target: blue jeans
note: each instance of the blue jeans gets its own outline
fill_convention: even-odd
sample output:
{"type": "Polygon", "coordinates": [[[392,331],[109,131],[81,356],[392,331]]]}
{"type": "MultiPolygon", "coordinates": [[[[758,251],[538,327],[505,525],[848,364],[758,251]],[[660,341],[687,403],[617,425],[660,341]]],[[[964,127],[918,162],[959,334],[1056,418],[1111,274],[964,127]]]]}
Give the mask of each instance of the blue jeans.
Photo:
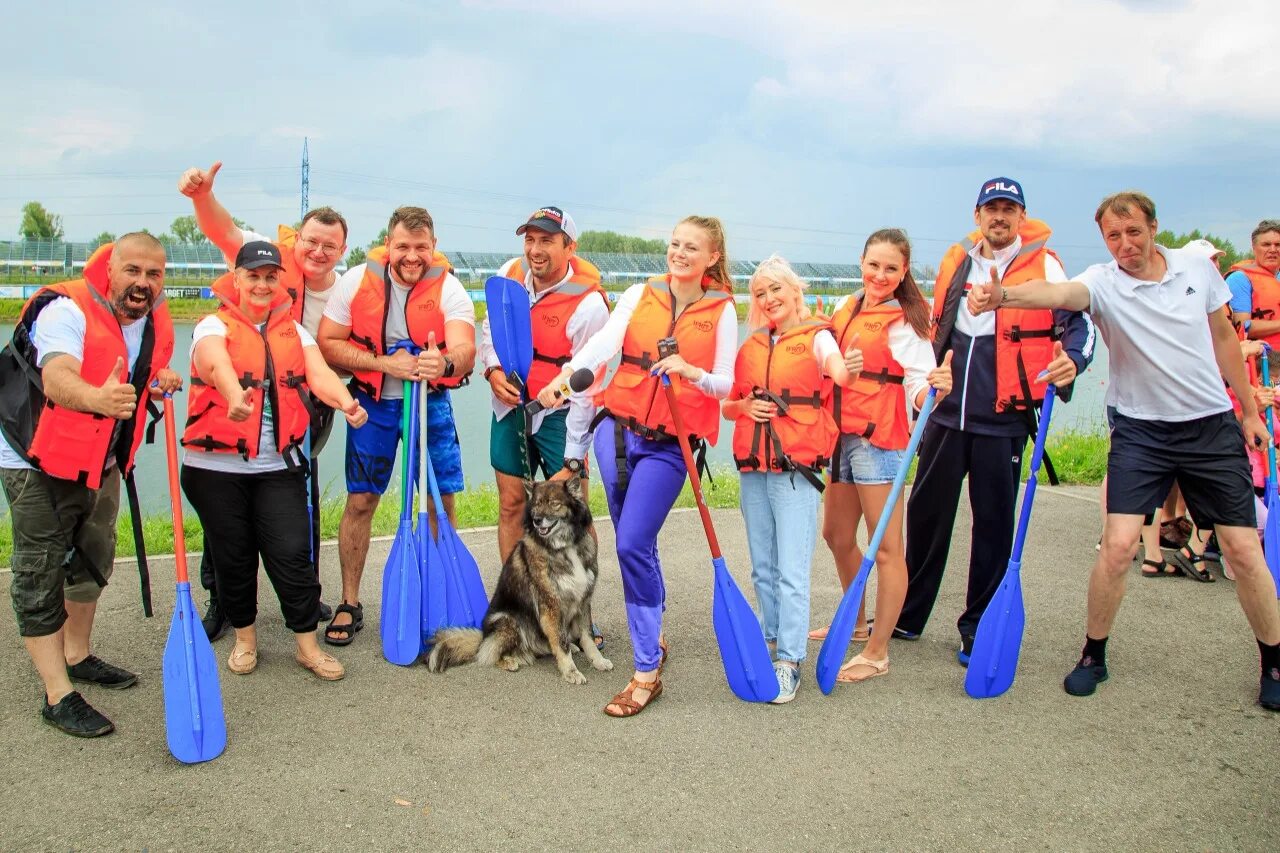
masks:
{"type": "Polygon", "coordinates": [[[745,523],[752,566],[752,577],[766,641],[777,641],[777,659],[799,663],[805,659],[809,624],[810,574],[815,541],[820,492],[802,477],[788,473],[742,472],[740,476],[740,504],[745,523]]]}

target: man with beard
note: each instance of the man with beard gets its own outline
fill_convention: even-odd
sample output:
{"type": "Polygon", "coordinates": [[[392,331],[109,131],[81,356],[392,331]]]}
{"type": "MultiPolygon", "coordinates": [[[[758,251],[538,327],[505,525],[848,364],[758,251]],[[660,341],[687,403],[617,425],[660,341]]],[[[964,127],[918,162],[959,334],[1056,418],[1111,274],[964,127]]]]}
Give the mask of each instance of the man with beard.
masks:
{"type": "Polygon", "coordinates": [[[162,297],[166,256],[163,246],[148,233],[132,233],[99,248],[87,261],[83,278],[44,287],[27,302],[3,357],[2,412],[5,442],[0,442],[0,477],[10,508],[14,543],[11,597],[21,636],[44,685],[43,720],[71,735],[91,738],[113,732],[115,726],[70,686],[72,681],[113,689],[130,688],[139,676],[94,656],[90,642],[97,601],[112,572],[121,477],[130,471],[144,432],[143,397],[150,386],[155,397],[179,389],[180,376],[167,368],[174,348],[174,330],[162,297]]]}
{"type": "Polygon", "coordinates": [[[1011,553],[1022,455],[1029,436],[1035,429],[1047,382],[1055,384],[1062,399],[1069,399],[1073,380],[1093,359],[1094,337],[1091,323],[1080,312],[1037,310],[976,318],[960,306],[967,291],[974,285],[998,280],[1009,288],[1031,279],[1067,280],[1062,265],[1046,244],[1051,232],[1044,222],[1027,218],[1025,197],[1019,182],[1000,176],[982,184],[973,214],[977,230],[948,250],[940,265],[933,296],[934,350],[939,362],[952,350],[953,391],[938,403],[922,438],[917,473],[906,514],[906,557],[909,573],[907,598],[893,635],[912,640],[921,634],[933,608],[947,561],[961,486],[967,475],[973,526],[966,606],[957,623],[961,640],[956,660],[967,667],[978,622],[999,585],[1011,553]]]}
{"type": "Polygon", "coordinates": [[[1126,191],[1106,197],[1094,216],[1113,262],[1093,265],[1069,282],[1030,281],[1006,290],[996,281],[975,287],[968,299],[970,311],[1003,313],[1063,308],[1090,312],[1108,346],[1112,368],[1106,403],[1116,408],[1107,465],[1107,514],[1101,546],[1088,585],[1086,639],[1079,662],[1064,680],[1064,691],[1073,696],[1089,696],[1109,677],[1105,649],[1123,597],[1131,557],[1146,513],[1177,482],[1199,529],[1215,529],[1223,553],[1234,569],[1237,597],[1257,643],[1262,667],[1258,703],[1267,710],[1280,711],[1280,615],[1277,611],[1276,586],[1266,564],[1256,531],[1254,497],[1245,447],[1265,448],[1271,440],[1261,420],[1227,307],[1232,294],[1213,263],[1194,251],[1164,248],[1155,242],[1159,229],[1154,201],[1140,192],[1126,191]],[[1240,403],[1239,421],[1224,388],[1224,379],[1240,403]]]}
{"type": "Polygon", "coordinates": [[[453,495],[463,489],[460,449],[448,391],[466,381],[476,357],[473,304],[442,253],[437,251],[433,220],[425,208],[401,206],[389,218],[387,245],[370,250],[368,261],[343,273],[327,306],[316,338],[329,365],[350,371],[352,394],[370,415],[363,429],[347,431],[346,480],[348,495],[339,530],[339,552],[344,596],[324,634],[327,644],[348,645],[364,624],[359,589],[368,547],[372,516],[390,480],[399,441],[403,380],[428,382],[432,392],[428,395],[428,449],[447,514],[454,518],[453,495]],[[396,344],[406,341],[417,354],[396,344]]]}
{"type": "MultiPolygon", "coordinates": [[[[280,272],[282,283],[292,300],[291,314],[312,336],[316,336],[323,312],[337,280],[335,267],[345,255],[348,230],[346,220],[331,207],[314,208],[305,214],[298,229],[279,224],[275,240],[239,226],[213,194],[214,181],[223,164],[218,160],[207,171],[194,167],[184,171],[178,182],[178,191],[191,199],[197,224],[206,237],[223,253],[230,268],[244,243],[257,241],[274,242],[284,263],[280,272]]],[[[318,556],[319,493],[317,455],[333,425],[332,410],[317,402],[317,410],[321,412],[321,426],[312,437],[310,478],[313,537],[313,558],[318,556]]],[[[210,550],[205,543],[200,568],[201,585],[209,592],[208,605],[202,623],[211,641],[217,639],[229,625],[217,599],[210,550]]],[[[331,619],[332,610],[321,602],[321,619],[331,619]]]]}

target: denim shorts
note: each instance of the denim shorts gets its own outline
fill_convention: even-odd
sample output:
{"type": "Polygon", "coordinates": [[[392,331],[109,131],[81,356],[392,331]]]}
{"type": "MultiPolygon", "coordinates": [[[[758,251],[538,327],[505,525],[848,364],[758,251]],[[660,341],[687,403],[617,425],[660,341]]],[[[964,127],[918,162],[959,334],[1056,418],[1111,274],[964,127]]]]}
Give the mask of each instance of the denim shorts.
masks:
{"type": "Polygon", "coordinates": [[[877,447],[860,435],[841,434],[832,465],[832,482],[840,483],[869,484],[891,483],[895,478],[905,455],[905,450],[888,450],[877,447]]]}

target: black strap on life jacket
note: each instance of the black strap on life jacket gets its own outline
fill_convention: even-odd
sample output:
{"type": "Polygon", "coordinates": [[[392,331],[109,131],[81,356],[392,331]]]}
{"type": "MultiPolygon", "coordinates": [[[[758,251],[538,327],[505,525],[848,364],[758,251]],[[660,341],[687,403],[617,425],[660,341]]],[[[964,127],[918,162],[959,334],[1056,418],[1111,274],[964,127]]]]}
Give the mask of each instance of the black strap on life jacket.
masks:
{"type": "Polygon", "coordinates": [[[876,382],[881,385],[896,384],[901,386],[904,382],[904,375],[891,373],[886,365],[878,371],[870,371],[864,370],[860,372],[859,378],[866,379],[876,382]]]}
{"type": "Polygon", "coordinates": [[[536,351],[532,355],[533,360],[548,363],[560,367],[570,362],[571,356],[567,355],[556,357],[548,356],[536,351]]]}

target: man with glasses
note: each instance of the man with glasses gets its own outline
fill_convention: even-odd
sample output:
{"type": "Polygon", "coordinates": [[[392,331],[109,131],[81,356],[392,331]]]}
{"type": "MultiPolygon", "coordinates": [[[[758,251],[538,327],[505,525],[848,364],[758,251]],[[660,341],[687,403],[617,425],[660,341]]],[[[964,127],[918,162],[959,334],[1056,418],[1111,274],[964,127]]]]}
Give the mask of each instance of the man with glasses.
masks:
{"type": "MultiPolygon", "coordinates": [[[[272,242],[278,247],[284,264],[280,277],[292,300],[292,315],[311,335],[316,336],[324,310],[338,277],[334,268],[346,254],[348,229],[345,219],[329,206],[307,211],[298,230],[279,224],[275,239],[241,228],[213,194],[214,179],[222,166],[220,160],[206,170],[195,167],[185,170],[178,182],[178,190],[192,201],[197,224],[202,232],[224,255],[230,268],[242,245],[254,241],[272,242]]],[[[201,565],[201,583],[211,596],[202,624],[212,641],[221,635],[228,624],[217,602],[212,566],[206,549],[201,565]]],[[[333,424],[332,411],[321,405],[321,428],[313,435],[310,485],[312,493],[313,541],[318,543],[315,532],[318,528],[318,472],[315,458],[333,424]]],[[[321,618],[328,621],[332,616],[331,607],[321,603],[321,618]]]]}

